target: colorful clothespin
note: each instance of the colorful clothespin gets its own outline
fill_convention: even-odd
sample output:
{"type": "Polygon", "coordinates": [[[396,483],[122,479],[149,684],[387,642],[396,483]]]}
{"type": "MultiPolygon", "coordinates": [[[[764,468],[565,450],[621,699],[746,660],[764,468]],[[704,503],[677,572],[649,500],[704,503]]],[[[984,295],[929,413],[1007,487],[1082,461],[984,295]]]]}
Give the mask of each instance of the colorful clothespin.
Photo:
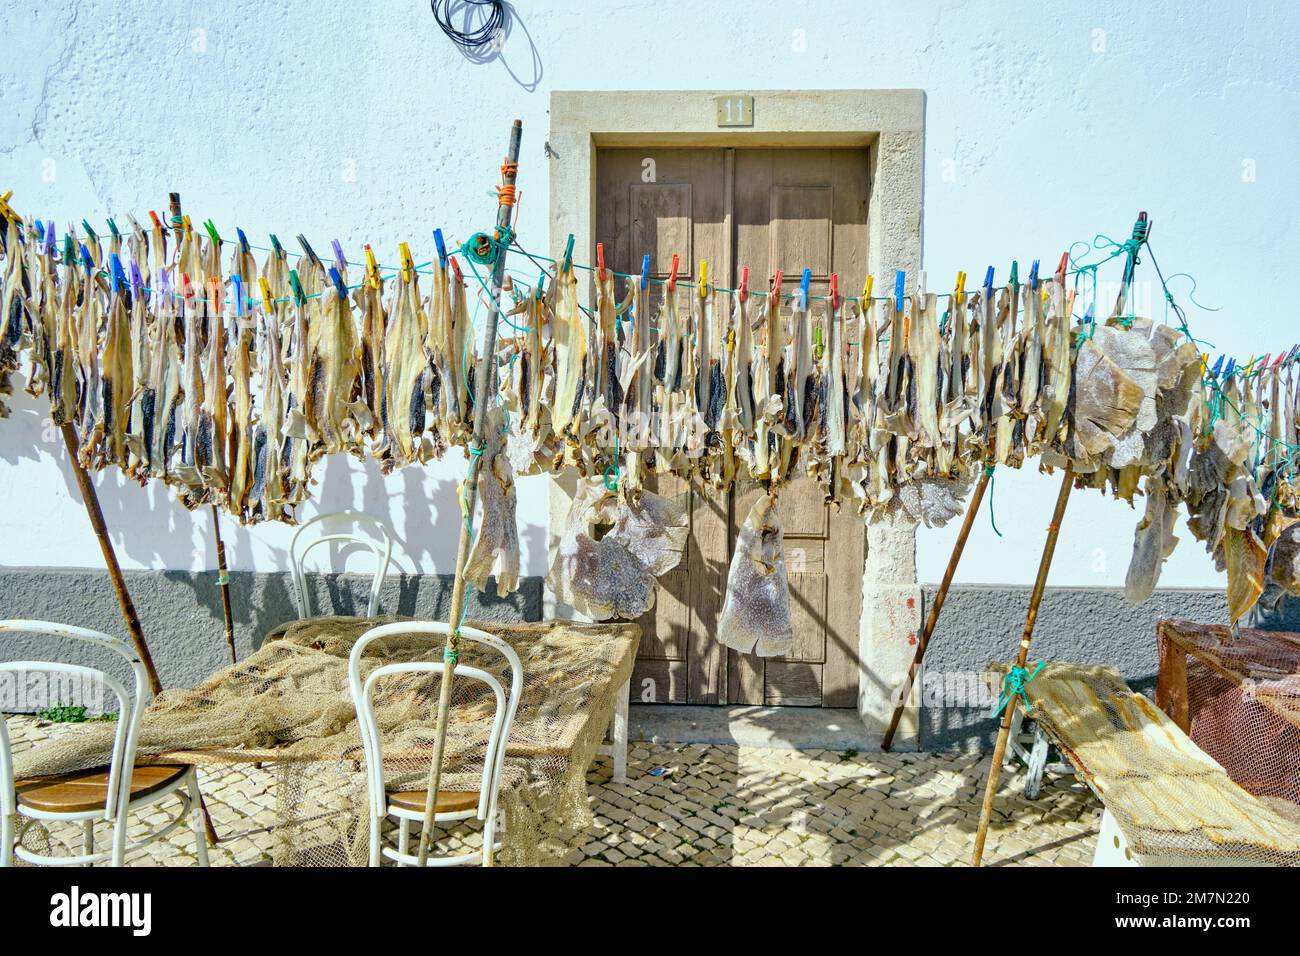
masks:
{"type": "Polygon", "coordinates": [[[300,280],[296,270],[291,269],[289,278],[291,287],[296,304],[300,306],[304,305],[306,301],[306,297],[300,280]]]}
{"type": "Polygon", "coordinates": [[[1029,286],[1031,291],[1038,291],[1039,278],[1038,274],[1039,270],[1039,260],[1035,259],[1032,263],[1029,276],[1029,286]]]}
{"type": "Polygon", "coordinates": [[[170,304],[172,297],[172,292],[166,270],[159,270],[154,278],[153,298],[159,307],[170,304]]]}
{"type": "Polygon", "coordinates": [[[675,290],[680,259],[678,254],[673,254],[671,259],[670,272],[666,285],[666,291],[671,295],[675,290]]]}
{"type": "Polygon", "coordinates": [[[242,252],[246,254],[250,253],[250,246],[243,230],[237,227],[237,238],[242,252]]]}
{"type": "Polygon", "coordinates": [[[545,285],[548,275],[544,270],[539,273],[539,278],[536,287],[535,293],[538,300],[543,300],[545,293],[545,285]]]}
{"type": "Polygon", "coordinates": [[[410,281],[414,273],[414,262],[408,244],[404,242],[398,244],[401,263],[403,281],[410,281]]]}
{"type": "Polygon", "coordinates": [[[106,220],[111,234],[115,240],[120,239],[120,233],[114,221],[111,217],[106,220]]]}
{"type": "Polygon", "coordinates": [[[128,283],[119,255],[113,252],[110,256],[110,266],[109,270],[111,282],[111,287],[112,291],[117,291],[126,290],[128,283]]]}
{"type": "Polygon", "coordinates": [[[231,281],[234,298],[234,310],[236,318],[243,318],[245,302],[243,283],[242,277],[237,274],[231,277],[231,281]]]}
{"type": "Polygon", "coordinates": [[[807,311],[809,306],[809,299],[811,276],[811,268],[805,268],[802,273],[800,282],[799,293],[799,307],[801,311],[807,311]]]}
{"type": "Polygon", "coordinates": [[[63,248],[61,260],[65,266],[74,266],[76,256],[75,245],[71,234],[65,234],[63,242],[63,248]]]}
{"type": "Polygon", "coordinates": [[[79,250],[81,262],[89,277],[94,272],[94,262],[86,245],[82,242],[79,246],[79,250]]]}
{"type": "Polygon", "coordinates": [[[983,288],[985,301],[989,301],[991,298],[995,272],[994,267],[990,265],[987,269],[983,288]]]}
{"type": "Polygon", "coordinates": [[[1069,263],[1069,250],[1062,253],[1055,275],[1056,280],[1058,284],[1063,285],[1069,263]]]}
{"type": "Polygon", "coordinates": [[[263,307],[267,315],[270,316],[274,314],[273,303],[270,287],[266,277],[259,277],[259,286],[262,297],[263,307]]]}
{"type": "Polygon", "coordinates": [[[567,238],[564,253],[562,259],[562,271],[567,272],[571,271],[572,267],[572,255],[574,246],[575,238],[573,234],[569,234],[567,238]]]}
{"type": "Polygon", "coordinates": [[[901,312],[904,306],[906,275],[905,271],[900,270],[896,272],[896,276],[894,296],[896,310],[901,312]]]}
{"type": "Polygon", "coordinates": [[[597,274],[598,280],[603,282],[606,276],[606,272],[604,250],[604,243],[596,243],[597,274]]]}
{"type": "Polygon", "coordinates": [[[707,298],[708,288],[708,265],[707,260],[700,260],[700,275],[697,290],[700,300],[707,298]]]}
{"type": "Polygon", "coordinates": [[[869,273],[864,284],[861,300],[862,307],[864,312],[869,309],[874,285],[874,276],[869,273]]]}
{"type": "Polygon", "coordinates": [[[314,264],[324,272],[324,266],[303,234],[298,234],[297,239],[304,252],[305,256],[314,264]]]}
{"type": "Polygon", "coordinates": [[[449,266],[456,282],[459,286],[464,284],[464,278],[461,269],[455,256],[449,256],[449,266]]]}
{"type": "Polygon", "coordinates": [[[98,237],[94,230],[84,218],[82,224],[84,230],[87,234],[91,242],[98,242],[98,237]]]}
{"type": "Polygon", "coordinates": [[[432,230],[440,267],[445,271],[447,267],[448,260],[443,233],[439,227],[432,230]]]}
{"type": "Polygon", "coordinates": [[[640,279],[640,288],[644,291],[648,289],[650,262],[650,255],[646,253],[643,257],[640,279]]]}
{"type": "Polygon", "coordinates": [[[180,285],[181,295],[187,305],[191,305],[195,295],[192,283],[187,273],[182,272],[180,277],[181,281],[180,285]]]}
{"type": "Polygon", "coordinates": [[[743,267],[741,273],[738,292],[740,301],[745,301],[748,297],[748,287],[749,267],[743,267]]]}
{"type": "Polygon", "coordinates": [[[141,299],[143,288],[143,277],[136,262],[133,259],[130,265],[130,277],[131,293],[133,301],[137,301],[141,299]]]}
{"type": "Polygon", "coordinates": [[[380,284],[379,272],[377,262],[370,245],[366,243],[363,248],[366,265],[366,269],[367,281],[375,288],[379,288],[380,284]]]}
{"type": "Polygon", "coordinates": [[[964,300],[965,294],[966,273],[960,270],[957,275],[953,297],[953,302],[959,305],[964,300]]]}
{"type": "Polygon", "coordinates": [[[43,252],[47,256],[53,257],[56,238],[56,232],[54,220],[48,220],[45,227],[43,252]]]}
{"type": "Polygon", "coordinates": [[[208,278],[208,300],[211,313],[219,322],[222,316],[223,296],[223,288],[220,280],[215,277],[208,278]]]}
{"type": "Polygon", "coordinates": [[[1230,357],[1223,371],[1223,378],[1225,381],[1232,376],[1235,368],[1235,360],[1230,357]]]}
{"type": "Polygon", "coordinates": [[[336,290],[341,300],[346,301],[348,294],[347,288],[337,267],[331,265],[328,269],[328,275],[336,290]]]}
{"type": "Polygon", "coordinates": [[[287,258],[286,253],[281,244],[278,238],[275,234],[270,234],[270,239],[272,246],[273,254],[279,259],[283,261],[287,258]]]}
{"type": "Polygon", "coordinates": [[[772,289],[771,295],[775,300],[779,308],[781,292],[784,276],[783,271],[777,270],[773,278],[772,289]]]}
{"type": "Polygon", "coordinates": [[[155,229],[165,232],[165,229],[156,211],[150,210],[149,215],[155,229]]]}
{"type": "Polygon", "coordinates": [[[838,277],[837,273],[831,273],[829,282],[830,290],[830,307],[832,312],[837,311],[840,307],[840,299],[838,277]]]}
{"type": "Polygon", "coordinates": [[[1018,261],[1013,260],[1010,272],[1010,284],[1017,299],[1020,286],[1018,274],[1018,261]]]}
{"type": "Polygon", "coordinates": [[[1269,360],[1271,357],[1271,353],[1266,353],[1263,358],[1259,365],[1258,371],[1263,371],[1267,369],[1269,364],[1269,360]]]}
{"type": "Polygon", "coordinates": [[[203,223],[204,227],[213,243],[219,248],[222,243],[222,240],[213,221],[210,218],[203,223]]]}
{"type": "Polygon", "coordinates": [[[340,243],[336,238],[331,241],[331,247],[334,254],[338,270],[341,274],[346,272],[347,261],[345,257],[340,243]]]}

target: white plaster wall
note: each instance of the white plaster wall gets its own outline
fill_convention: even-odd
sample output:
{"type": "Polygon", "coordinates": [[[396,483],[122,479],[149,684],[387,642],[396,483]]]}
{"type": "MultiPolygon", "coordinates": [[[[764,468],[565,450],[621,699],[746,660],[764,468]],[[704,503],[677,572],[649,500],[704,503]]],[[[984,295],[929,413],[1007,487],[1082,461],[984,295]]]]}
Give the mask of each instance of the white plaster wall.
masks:
{"type": "MultiPolygon", "coordinates": [[[[547,230],[546,108],[551,89],[701,89],[923,88],[927,94],[924,258],[932,287],[947,285],[959,267],[974,275],[992,263],[1003,278],[1012,258],[1054,263],[1065,246],[1103,231],[1122,239],[1139,207],[1154,216],[1153,245],[1166,272],[1193,271],[1201,300],[1225,311],[1191,314],[1197,334],[1242,357],[1291,345],[1297,334],[1283,295],[1299,260],[1300,136],[1300,7],[1293,3],[862,2],[694,4],[639,0],[593,4],[522,1],[502,61],[472,65],[439,32],[424,2],[108,2],[104,0],[8,0],[0,11],[0,190],[13,188],[16,208],[64,223],[164,208],[167,190],[179,190],[195,221],[212,217],[225,235],[241,225],[254,241],[306,233],[319,247],[338,237],[353,258],[367,240],[388,261],[402,238],[427,259],[434,225],[459,238],[492,222],[491,189],[511,118],[525,121],[520,238],[530,248],[545,249],[547,230]]],[[[41,404],[15,395],[13,419],[0,424],[0,564],[97,566],[101,563],[57,443],[43,432],[41,404]]],[[[450,571],[456,531],[455,482],[464,469],[458,456],[439,466],[382,479],[375,468],[338,459],[319,471],[321,508],[357,507],[387,515],[405,546],[397,561],[405,570],[450,571]]],[[[191,516],[155,488],[144,492],[108,473],[98,483],[124,566],[196,569],[213,565],[206,513],[191,516]]],[[[994,499],[1002,539],[978,520],[958,581],[1030,583],[1057,483],[1028,470],[998,474],[994,499]]],[[[1093,493],[1072,500],[1052,577],[1057,584],[1120,585],[1137,514],[1093,493]]],[[[288,534],[275,526],[237,532],[226,523],[232,562],[241,569],[283,568],[288,534]]],[[[526,574],[544,574],[547,502],[544,478],[520,483],[526,574]]],[[[1185,542],[1167,565],[1165,585],[1211,585],[1219,580],[1206,556],[1185,542]]],[[[917,536],[920,580],[938,580],[956,527],[917,536]]]]}

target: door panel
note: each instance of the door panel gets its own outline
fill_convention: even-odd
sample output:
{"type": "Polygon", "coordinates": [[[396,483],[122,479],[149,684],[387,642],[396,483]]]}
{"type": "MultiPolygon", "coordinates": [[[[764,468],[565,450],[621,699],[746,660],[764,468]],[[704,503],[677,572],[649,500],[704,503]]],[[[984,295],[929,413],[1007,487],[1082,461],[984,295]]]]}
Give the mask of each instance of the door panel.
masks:
{"type": "MultiPolygon", "coordinates": [[[[741,265],[750,268],[750,288],[761,289],[776,268],[786,272],[785,290],[795,287],[805,266],[812,270],[813,294],[826,294],[830,272],[841,274],[843,292],[866,275],[868,159],[865,149],[662,149],[646,147],[597,150],[596,240],[604,243],[606,263],[617,272],[639,274],[643,254],[651,256],[651,276],[666,279],[674,252],[679,256],[678,278],[694,282],[700,259],[707,259],[712,282],[735,287],[741,265]]],[[[854,706],[857,690],[857,640],[866,529],[848,502],[843,513],[833,515],[814,482],[798,478],[782,491],[781,504],[795,643],[789,658],[767,659],[726,651],[715,638],[736,533],[761,487],[744,481],[728,496],[708,495],[672,476],[646,483],[660,493],[689,495],[692,526],[683,563],[661,580],[654,608],[640,620],[644,634],[633,679],[633,700],[667,702],[854,706]]]]}

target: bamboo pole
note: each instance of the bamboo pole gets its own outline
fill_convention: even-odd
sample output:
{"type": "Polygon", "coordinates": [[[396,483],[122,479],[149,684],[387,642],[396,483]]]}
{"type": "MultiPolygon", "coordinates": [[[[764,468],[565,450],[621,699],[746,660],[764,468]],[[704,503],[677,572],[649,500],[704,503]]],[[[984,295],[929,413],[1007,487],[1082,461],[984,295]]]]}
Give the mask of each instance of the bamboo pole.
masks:
{"type": "MultiPolygon", "coordinates": [[[[465,569],[473,540],[472,524],[477,500],[477,478],[484,446],[487,414],[494,389],[499,302],[505,275],[506,249],[505,245],[496,247],[490,290],[491,297],[487,317],[483,352],[478,359],[475,375],[474,414],[469,463],[463,491],[464,519],[461,525],[449,620],[450,629],[444,653],[445,670],[441,684],[435,734],[435,745],[426,787],[427,794],[419,841],[418,864],[426,865],[441,775],[455,667],[458,655],[459,629],[464,608],[466,590],[465,569]]],[[[516,119],[512,124],[506,161],[502,168],[503,187],[500,191],[495,238],[499,240],[508,235],[514,206],[514,193],[522,132],[522,122],[516,119]]],[[[490,863],[492,850],[489,846],[486,857],[490,863]]]]}
{"type": "MultiPolygon", "coordinates": [[[[1025,668],[1032,636],[1059,534],[1060,527],[1074,481],[1073,462],[1067,462],[1033,589],[1017,656],[1016,667],[1025,668]]],[[[1007,746],[1014,711],[1018,703],[1019,693],[1013,691],[1004,709],[986,786],[972,859],[972,866],[980,866],[1002,764],[1007,746]]]]}
{"type": "Polygon", "coordinates": [[[907,702],[920,669],[947,595],[990,478],[991,472],[987,466],[978,479],[938,590],[930,608],[908,672],[882,743],[882,751],[889,752],[907,702]]]}
{"type": "Polygon", "coordinates": [[[211,508],[212,513],[213,535],[215,540],[218,568],[218,580],[222,600],[226,642],[228,646],[232,663],[237,663],[237,654],[234,633],[233,613],[229,586],[230,582],[224,546],[219,527],[219,511],[214,503],[211,508]]]}

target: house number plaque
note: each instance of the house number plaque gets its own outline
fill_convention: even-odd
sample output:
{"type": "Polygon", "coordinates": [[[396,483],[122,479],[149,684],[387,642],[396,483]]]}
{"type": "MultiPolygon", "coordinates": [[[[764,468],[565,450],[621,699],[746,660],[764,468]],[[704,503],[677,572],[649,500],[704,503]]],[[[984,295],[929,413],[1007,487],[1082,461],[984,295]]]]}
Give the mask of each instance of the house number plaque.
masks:
{"type": "Polygon", "coordinates": [[[753,121],[754,99],[752,95],[729,95],[715,98],[717,121],[718,127],[753,127],[753,121]]]}

